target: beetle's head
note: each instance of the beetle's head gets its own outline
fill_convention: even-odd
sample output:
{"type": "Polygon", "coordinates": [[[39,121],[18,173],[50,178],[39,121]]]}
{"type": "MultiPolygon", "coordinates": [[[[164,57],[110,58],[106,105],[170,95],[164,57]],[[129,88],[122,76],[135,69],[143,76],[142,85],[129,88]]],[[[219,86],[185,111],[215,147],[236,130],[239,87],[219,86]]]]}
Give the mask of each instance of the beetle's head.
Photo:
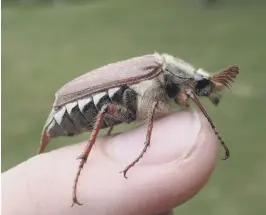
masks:
{"type": "Polygon", "coordinates": [[[234,82],[234,77],[235,79],[239,72],[239,67],[237,66],[232,66],[211,76],[208,73],[201,69],[196,70],[194,74],[195,84],[195,91],[198,96],[208,96],[212,93],[218,92],[224,89],[225,87],[230,88],[231,84],[231,82],[234,82]]]}
{"type": "Polygon", "coordinates": [[[172,85],[176,85],[176,89],[178,87],[182,88],[182,86],[193,86],[193,90],[197,96],[205,96],[210,97],[212,94],[220,91],[226,87],[230,88],[230,81],[231,83],[238,73],[239,68],[236,66],[232,66],[226,69],[211,76],[210,74],[201,68],[197,69],[188,63],[182,60],[167,54],[162,54],[163,60],[164,60],[163,69],[166,74],[168,82],[169,83],[170,81],[172,85]]]}
{"type": "Polygon", "coordinates": [[[194,90],[197,96],[205,96],[209,97],[209,98],[214,105],[216,105],[219,103],[221,95],[220,96],[219,91],[223,90],[225,87],[230,88],[230,84],[237,75],[239,72],[239,68],[236,66],[232,66],[228,68],[211,76],[208,73],[201,69],[196,70],[194,74],[195,86],[194,90]]]}

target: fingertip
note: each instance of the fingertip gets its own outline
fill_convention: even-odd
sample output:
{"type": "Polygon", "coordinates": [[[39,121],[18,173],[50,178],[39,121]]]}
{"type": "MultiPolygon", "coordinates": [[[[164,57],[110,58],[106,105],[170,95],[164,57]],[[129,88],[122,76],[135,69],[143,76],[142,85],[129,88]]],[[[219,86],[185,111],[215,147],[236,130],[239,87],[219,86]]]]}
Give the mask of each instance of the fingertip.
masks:
{"type": "MultiPolygon", "coordinates": [[[[147,202],[146,206],[139,209],[151,214],[157,211],[162,211],[170,209],[182,204],[190,199],[202,189],[209,179],[216,165],[218,148],[217,139],[208,122],[202,113],[198,111],[182,111],[163,118],[156,121],[152,135],[152,140],[151,145],[141,159],[128,173],[128,180],[120,182],[121,187],[131,185],[132,189],[127,191],[131,197],[123,199],[125,207],[132,208],[136,207],[136,203],[132,203],[132,197],[137,202],[147,202]],[[142,188],[140,192],[139,187],[142,188]]],[[[143,146],[143,140],[146,131],[145,126],[127,133],[120,135],[106,145],[109,147],[109,156],[116,161],[117,167],[122,168],[137,157],[143,146]]]]}
{"type": "MultiPolygon", "coordinates": [[[[181,160],[189,155],[195,147],[200,132],[204,132],[204,137],[214,144],[217,140],[208,122],[201,112],[189,110],[187,111],[181,111],[162,118],[155,121],[152,132],[150,145],[147,151],[139,163],[139,165],[154,164],[160,164],[177,160],[181,160]]],[[[143,149],[147,131],[147,125],[143,125],[135,129],[110,138],[104,143],[102,148],[106,154],[117,161],[117,162],[125,164],[133,160],[141,151],[143,149]]]]}

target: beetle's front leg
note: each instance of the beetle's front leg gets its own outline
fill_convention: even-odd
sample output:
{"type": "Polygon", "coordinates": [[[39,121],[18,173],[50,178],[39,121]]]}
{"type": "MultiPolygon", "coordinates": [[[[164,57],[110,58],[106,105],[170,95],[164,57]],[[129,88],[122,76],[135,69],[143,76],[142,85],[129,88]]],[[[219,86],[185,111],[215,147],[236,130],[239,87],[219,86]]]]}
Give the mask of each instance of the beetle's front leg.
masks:
{"type": "Polygon", "coordinates": [[[213,123],[211,118],[209,116],[207,112],[195,94],[191,89],[188,89],[187,92],[187,94],[192,100],[199,108],[205,116],[209,122],[216,136],[217,136],[225,151],[225,157],[222,159],[224,160],[228,159],[230,155],[230,152],[228,147],[221,137],[216,129],[216,127],[213,123]]]}
{"type": "Polygon", "coordinates": [[[128,170],[134,166],[143,156],[147,149],[150,145],[151,136],[153,127],[153,123],[154,121],[156,108],[158,104],[157,100],[156,102],[153,103],[151,108],[150,109],[148,113],[148,126],[146,136],[146,140],[144,144],[144,147],[138,157],[132,162],[127,166],[126,166],[124,170],[119,173],[123,173],[124,177],[127,178],[126,173],[127,175],[128,170]]]}
{"type": "Polygon", "coordinates": [[[77,185],[80,174],[83,167],[86,162],[92,148],[96,140],[96,138],[99,132],[105,116],[115,120],[119,120],[123,122],[130,122],[136,120],[136,114],[131,111],[128,109],[122,106],[113,104],[107,104],[109,105],[104,105],[98,114],[97,117],[96,121],[89,140],[84,151],[83,152],[77,159],[81,159],[76,176],[74,181],[73,190],[73,201],[72,206],[73,208],[74,204],[82,205],[77,199],[77,192],[76,194],[77,189],[77,185]]]}

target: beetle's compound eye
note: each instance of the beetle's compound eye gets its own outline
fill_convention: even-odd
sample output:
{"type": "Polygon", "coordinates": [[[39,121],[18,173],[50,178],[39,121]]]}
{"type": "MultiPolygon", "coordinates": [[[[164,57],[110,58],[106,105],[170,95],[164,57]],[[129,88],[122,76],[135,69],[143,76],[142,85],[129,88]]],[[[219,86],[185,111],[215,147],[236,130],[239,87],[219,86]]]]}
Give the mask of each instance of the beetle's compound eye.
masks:
{"type": "Polygon", "coordinates": [[[201,81],[196,81],[195,90],[196,94],[199,96],[207,96],[211,93],[212,89],[211,81],[207,79],[203,78],[205,79],[199,80],[201,81]]]}

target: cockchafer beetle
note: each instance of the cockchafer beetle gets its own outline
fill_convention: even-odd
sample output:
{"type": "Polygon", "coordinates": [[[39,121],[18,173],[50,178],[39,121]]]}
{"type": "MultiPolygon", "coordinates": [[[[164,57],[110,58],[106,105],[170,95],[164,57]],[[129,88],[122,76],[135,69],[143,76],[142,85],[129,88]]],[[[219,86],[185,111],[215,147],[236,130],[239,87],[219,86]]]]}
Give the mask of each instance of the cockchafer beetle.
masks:
{"type": "Polygon", "coordinates": [[[109,128],[109,134],[114,126],[123,123],[130,123],[137,120],[147,120],[148,126],[144,148],[137,158],[128,165],[122,172],[126,178],[127,171],[137,163],[150,145],[153,123],[155,119],[169,113],[171,104],[173,101],[178,105],[185,107],[189,107],[188,100],[190,99],[196,104],[206,117],[225,150],[225,160],[229,157],[230,153],[228,148],[218,133],[211,119],[197,97],[208,97],[215,106],[220,102],[220,96],[219,91],[226,87],[230,89],[230,84],[239,72],[238,66],[232,66],[211,76],[201,68],[197,69],[182,60],[167,54],[154,53],[124,60],[95,69],[67,83],[56,92],[55,99],[52,110],[44,126],[41,141],[39,153],[42,153],[50,140],[60,136],[71,136],[80,134],[91,130],[91,135],[84,151],[78,158],[81,159],[78,171],[75,177],[73,189],[73,204],[81,204],[77,199],[77,185],[80,174],[94,144],[100,129],[109,128]]]}

